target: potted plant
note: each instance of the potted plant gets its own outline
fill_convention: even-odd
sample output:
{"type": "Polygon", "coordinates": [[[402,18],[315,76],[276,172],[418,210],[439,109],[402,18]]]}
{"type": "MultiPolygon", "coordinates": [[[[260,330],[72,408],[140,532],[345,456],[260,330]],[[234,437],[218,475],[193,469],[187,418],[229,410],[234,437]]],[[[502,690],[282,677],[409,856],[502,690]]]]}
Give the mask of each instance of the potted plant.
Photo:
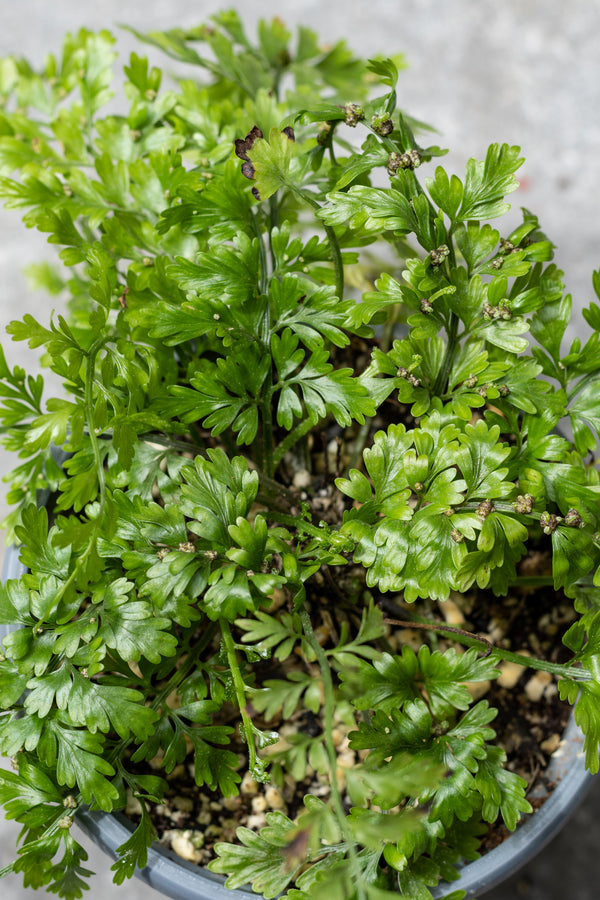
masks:
{"type": "Polygon", "coordinates": [[[44,363],[63,381],[64,394],[43,400],[43,379],[0,361],[4,443],[20,460],[11,477],[9,538],[18,541],[20,564],[0,592],[0,622],[9,627],[0,664],[0,748],[16,767],[0,776],[4,809],[24,826],[18,858],[10,869],[68,899],[82,895],[85,853],[70,833],[73,821],[124,809],[138,823],[122,843],[114,870],[118,883],[144,865],[158,833],[195,864],[216,841],[210,868],[244,897],[247,882],[266,897],[378,900],[392,896],[428,897],[478,853],[480,838],[498,818],[511,830],[531,808],[527,782],[506,755],[511,740],[491,726],[501,705],[512,720],[526,700],[533,705],[542,763],[560,747],[562,724],[545,726],[540,714],[559,692],[584,732],[586,765],[597,771],[600,733],[597,450],[600,306],[584,311],[591,333],[585,345],[561,346],[571,309],[548,241],[531,212],[507,235],[488,224],[505,213],[521,162],[518,147],[492,145],[482,162],[470,161],[463,180],[430,163],[444,151],[416,140],[427,129],[397,109],[398,58],[355,59],[342,43],[324,51],[306,28],[293,44],[282,22],[260,23],[257,44],[250,43],[235,12],[225,12],[194,31],[139,35],[203,76],[163,90],[160,71],[134,53],[125,69],[128,113],[102,113],[111,93],[113,38],[107,33],[68,35],[61,58],[49,57],[40,73],[23,60],[4,60],[0,69],[0,190],[7,206],[25,208],[25,222],[59,245],[62,268],[35,266],[32,277],[53,294],[68,294],[67,311],[39,324],[30,314],[8,326],[12,338],[44,349],[44,363]],[[568,416],[573,437],[556,430],[568,416]]]}

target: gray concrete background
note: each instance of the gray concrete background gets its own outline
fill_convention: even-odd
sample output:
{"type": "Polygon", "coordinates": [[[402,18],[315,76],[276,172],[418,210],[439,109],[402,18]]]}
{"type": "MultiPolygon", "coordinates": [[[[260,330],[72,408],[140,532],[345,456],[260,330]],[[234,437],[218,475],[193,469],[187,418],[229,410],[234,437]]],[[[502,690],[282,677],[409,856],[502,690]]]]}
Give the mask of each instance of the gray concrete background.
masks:
{"type": "MultiPolygon", "coordinates": [[[[400,105],[411,114],[436,126],[441,131],[439,143],[452,149],[443,164],[461,176],[468,157],[482,158],[491,141],[520,144],[527,161],[521,172],[521,189],[512,196],[514,207],[525,206],[538,214],[543,227],[557,246],[556,262],[565,270],[567,287],[574,295],[575,314],[571,334],[586,334],[580,310],[592,300],[591,271],[600,266],[600,229],[597,217],[600,182],[600,105],[599,0],[401,0],[291,0],[218,3],[211,0],[103,0],[98,4],[77,0],[0,0],[0,56],[15,53],[39,62],[48,51],[58,51],[64,32],[82,27],[111,28],[121,21],[145,30],[197,24],[222,6],[236,7],[250,27],[263,16],[280,15],[287,23],[311,25],[326,42],[345,36],[355,51],[365,54],[404,52],[411,67],[401,75],[399,90],[400,105]]],[[[492,900],[563,900],[597,900],[600,880],[599,828],[600,788],[597,784],[571,824],[526,870],[487,896],[492,900]]],[[[0,211],[0,333],[10,320],[30,311],[46,320],[53,302],[30,291],[21,272],[26,264],[52,255],[42,236],[26,231],[15,211],[0,211]]],[[[149,899],[159,894],[137,882],[118,887],[112,885],[105,858],[92,848],[91,865],[98,873],[91,897],[149,899]]],[[[11,860],[17,830],[13,823],[0,822],[0,866],[11,860]]],[[[23,888],[19,877],[9,876],[0,887],[4,900],[33,897],[33,892],[23,888]]],[[[10,362],[31,365],[26,348],[3,341],[10,362]]],[[[11,467],[6,453],[0,450],[0,476],[11,467]]],[[[119,37],[119,46],[127,54],[133,45],[127,35],[119,37]]],[[[5,485],[0,490],[0,516],[5,515],[5,485]]]]}

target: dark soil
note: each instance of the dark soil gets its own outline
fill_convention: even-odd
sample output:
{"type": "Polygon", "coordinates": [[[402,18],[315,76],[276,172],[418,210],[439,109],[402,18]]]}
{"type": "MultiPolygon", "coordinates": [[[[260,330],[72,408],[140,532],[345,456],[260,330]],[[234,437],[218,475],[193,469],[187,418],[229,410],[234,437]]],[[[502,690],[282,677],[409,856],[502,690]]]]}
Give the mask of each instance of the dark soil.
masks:
{"type": "MultiPolygon", "coordinates": [[[[161,843],[188,860],[205,866],[214,856],[214,844],[235,839],[235,830],[241,825],[257,830],[266,823],[265,814],[278,809],[293,818],[304,808],[301,798],[308,793],[327,799],[330,785],[309,766],[306,777],[298,781],[276,766],[272,784],[259,784],[244,774],[239,795],[228,799],[195,784],[192,756],[167,776],[169,787],[163,803],[150,810],[161,843]]],[[[374,596],[389,617],[405,620],[420,616],[487,637],[495,646],[558,662],[567,659],[560,639],[575,616],[571,603],[549,588],[533,590],[527,588],[498,599],[488,591],[455,596],[445,603],[405,604],[399,595],[374,596]]],[[[475,700],[484,697],[499,711],[493,726],[508,757],[508,768],[527,780],[535,807],[545,801],[537,796],[549,758],[558,748],[571,710],[560,701],[555,678],[542,672],[503,662],[501,677],[495,682],[470,685],[475,700]]],[[[392,400],[383,404],[367,435],[334,424],[310,435],[307,443],[285,458],[279,476],[287,488],[280,499],[288,514],[299,515],[301,504],[309,504],[314,520],[336,526],[350,501],[335,488],[334,481],[358,457],[363,445],[371,444],[374,433],[393,422],[404,421],[410,428],[413,422],[407,408],[392,400]]],[[[324,646],[335,640],[344,617],[354,629],[360,620],[360,598],[364,585],[364,569],[350,565],[335,569],[323,567],[308,584],[315,633],[324,646]]],[[[322,725],[313,714],[302,709],[283,722],[276,718],[264,723],[255,716],[256,725],[281,732],[279,744],[267,749],[270,754],[287,745],[286,738],[295,732],[319,735],[322,725]]],[[[397,653],[405,643],[417,650],[425,640],[442,650],[453,643],[445,637],[407,627],[391,627],[382,648],[397,653]]],[[[344,769],[356,764],[358,757],[348,746],[348,734],[355,726],[348,721],[337,721],[334,738],[338,749],[338,778],[343,789],[344,769]]],[[[523,560],[520,575],[548,574],[549,560],[541,551],[523,560]]],[[[501,824],[492,826],[482,842],[482,852],[488,852],[510,833],[501,824]]],[[[269,660],[256,665],[257,683],[282,675],[281,664],[269,660]]],[[[356,339],[348,350],[353,368],[362,355],[367,362],[370,348],[356,339]]],[[[230,748],[239,754],[241,775],[247,770],[246,748],[236,731],[230,748]]],[[[239,712],[225,709],[222,722],[236,726],[239,712]]],[[[294,655],[290,666],[306,671],[312,665],[294,655]]],[[[135,800],[130,800],[125,814],[139,822],[135,800]]],[[[282,591],[275,602],[284,606],[288,599],[282,591]]],[[[160,759],[155,760],[156,771],[160,770],[160,759]]]]}
{"type": "MultiPolygon", "coordinates": [[[[227,799],[195,784],[192,756],[167,776],[169,787],[163,803],[151,809],[160,842],[186,859],[204,866],[213,858],[215,842],[234,840],[236,828],[242,825],[258,830],[266,823],[265,813],[277,809],[294,818],[303,808],[302,797],[309,792],[325,799],[329,796],[329,784],[310,768],[307,777],[298,782],[277,768],[274,783],[263,785],[244,775],[239,796],[227,799]]],[[[545,770],[552,753],[558,749],[571,710],[560,701],[555,678],[531,668],[502,664],[502,676],[496,681],[469,686],[477,700],[483,697],[499,711],[493,726],[508,757],[508,768],[522,776],[528,783],[528,794],[536,789],[532,804],[536,807],[545,801],[536,794],[543,785],[549,793],[554,785],[545,784],[545,770]]],[[[380,597],[383,606],[405,618],[415,613],[445,621],[471,632],[488,636],[496,646],[561,663],[566,657],[560,638],[574,617],[571,604],[553,591],[528,590],[501,599],[480,591],[476,610],[474,594],[468,594],[437,605],[434,611],[380,597]]],[[[312,713],[301,709],[285,722],[276,718],[264,723],[257,717],[257,725],[280,731],[282,741],[266,752],[274,752],[286,746],[286,737],[296,731],[314,735],[321,732],[321,724],[312,713]]],[[[335,736],[338,749],[338,776],[343,785],[343,770],[357,763],[356,753],[348,748],[349,723],[338,721],[335,736]]],[[[393,652],[407,643],[418,649],[425,633],[408,628],[390,629],[387,648],[393,652]]],[[[331,580],[340,590],[340,569],[330,573],[323,570],[316,579],[315,590],[326,595],[331,609],[331,580]]],[[[326,610],[314,624],[324,643],[335,637],[335,626],[323,603],[313,608],[326,610]]],[[[501,823],[491,827],[482,842],[482,852],[487,852],[510,834],[501,823]]],[[[261,663],[257,675],[259,682],[282,675],[280,663],[261,663]]],[[[241,775],[247,767],[246,749],[236,732],[231,748],[239,754],[241,775]]],[[[235,726],[239,714],[233,707],[223,721],[235,726]]],[[[135,800],[128,805],[127,816],[137,822],[135,800]]],[[[343,575],[349,579],[359,576],[351,567],[343,575]]],[[[293,664],[304,669],[310,664],[296,659],[293,664]]],[[[449,644],[445,637],[436,644],[442,650],[449,644]]],[[[539,570],[545,558],[535,560],[539,570]]]]}

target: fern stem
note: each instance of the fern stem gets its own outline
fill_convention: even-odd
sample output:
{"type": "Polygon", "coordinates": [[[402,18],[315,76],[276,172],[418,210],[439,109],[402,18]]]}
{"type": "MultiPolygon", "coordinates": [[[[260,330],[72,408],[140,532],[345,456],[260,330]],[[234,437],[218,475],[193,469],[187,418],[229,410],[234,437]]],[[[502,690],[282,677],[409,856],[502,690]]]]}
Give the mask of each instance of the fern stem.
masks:
{"type": "Polygon", "coordinates": [[[261,402],[261,407],[263,430],[262,452],[263,458],[263,469],[268,478],[272,478],[276,467],[274,459],[274,441],[272,411],[272,399],[273,395],[272,372],[269,372],[266,382],[263,388],[263,394],[261,402]]]}
{"type": "Polygon", "coordinates": [[[348,471],[356,466],[364,450],[373,422],[372,418],[367,417],[360,428],[352,449],[351,457],[346,468],[348,471]]]}
{"type": "Polygon", "coordinates": [[[323,224],[324,229],[327,236],[334,265],[335,279],[335,289],[337,298],[343,301],[344,287],[344,273],[343,262],[341,254],[341,250],[333,227],[323,224]]]}
{"type": "Polygon", "coordinates": [[[201,637],[190,649],[187,656],[168,681],[166,685],[159,691],[153,701],[149,704],[152,709],[158,710],[163,704],[166,699],[185,679],[196,667],[200,655],[210,643],[214,636],[216,629],[216,623],[210,622],[203,632],[201,637]]]}
{"type": "MultiPolygon", "coordinates": [[[[597,370],[594,370],[583,377],[571,387],[567,394],[567,399],[568,403],[571,403],[580,391],[584,389],[589,383],[594,381],[597,377],[597,370]]],[[[565,387],[565,383],[561,386],[565,387]]],[[[564,380],[566,383],[566,376],[564,380]]]]}
{"type": "Polygon", "coordinates": [[[86,417],[88,425],[88,434],[93,454],[97,472],[100,498],[100,511],[97,521],[102,521],[106,500],[106,485],[104,471],[104,463],[94,425],[94,410],[93,387],[95,372],[96,357],[106,338],[101,338],[96,341],[89,350],[86,361],[85,384],[85,397],[86,417]]]}
{"type": "Polygon", "coordinates": [[[253,210],[250,210],[253,228],[258,242],[260,263],[260,275],[259,290],[261,294],[266,293],[268,285],[268,277],[269,279],[267,254],[264,239],[259,226],[257,218],[253,210]]]}
{"type": "Polygon", "coordinates": [[[272,273],[276,272],[277,262],[272,239],[272,232],[274,228],[278,227],[279,221],[279,208],[277,200],[277,193],[269,199],[269,245],[271,260],[272,273]]]}
{"type": "Polygon", "coordinates": [[[382,353],[387,353],[391,347],[393,338],[394,328],[396,324],[400,306],[399,304],[395,304],[389,309],[386,321],[383,326],[379,346],[382,353]]]}
{"type": "Polygon", "coordinates": [[[448,341],[446,347],[444,358],[434,385],[431,391],[432,396],[439,396],[444,394],[445,392],[458,343],[457,339],[459,320],[456,314],[452,312],[450,317],[450,321],[448,331],[448,341]]]}
{"type": "Polygon", "coordinates": [[[99,508],[90,537],[86,546],[82,553],[78,555],[76,563],[72,571],[57,593],[54,602],[54,607],[58,606],[67,591],[77,578],[95,547],[101,527],[104,523],[104,516],[106,504],[106,487],[103,458],[100,448],[98,437],[95,432],[94,421],[93,384],[95,372],[95,364],[97,355],[107,338],[101,337],[93,344],[87,353],[85,375],[85,413],[88,426],[88,434],[98,478],[98,484],[100,501],[99,508]]]}
{"type": "MultiPolygon", "coordinates": [[[[156,711],[161,709],[167,697],[175,691],[196,666],[200,655],[210,643],[215,634],[217,626],[215,622],[211,622],[198,641],[189,651],[187,656],[168,681],[148,705],[152,709],[156,711]]],[[[127,748],[134,742],[135,738],[133,734],[120,740],[106,757],[107,761],[112,765],[122,759],[127,748]]],[[[78,794],[76,800],[80,800],[82,795],[78,794]]]]}
{"type": "Polygon", "coordinates": [[[273,456],[273,471],[275,471],[285,455],[285,453],[307,434],[312,429],[315,424],[310,418],[306,418],[292,429],[274,451],[273,456]]]}
{"type": "Polygon", "coordinates": [[[274,521],[284,525],[288,525],[298,529],[298,531],[303,532],[315,538],[319,539],[323,539],[323,530],[313,525],[302,518],[284,514],[278,511],[265,513],[265,518],[269,521],[274,521]]]}
{"type": "Polygon", "coordinates": [[[334,725],[335,697],[331,669],[325,653],[315,636],[309,614],[306,608],[302,606],[299,611],[305,636],[308,643],[315,655],[320,668],[324,691],[324,741],[329,763],[331,786],[331,799],[335,814],[339,824],[342,835],[348,849],[348,854],[353,870],[353,880],[356,886],[357,894],[357,900],[368,900],[361,874],[357,851],[353,837],[348,828],[337,777],[337,754],[332,735],[334,725]]]}
{"type": "Polygon", "coordinates": [[[277,481],[273,478],[268,476],[263,472],[259,472],[259,481],[260,485],[257,499],[261,502],[265,502],[270,509],[281,509],[281,504],[285,504],[285,509],[289,509],[297,504],[297,498],[295,494],[284,485],[277,481]]]}
{"type": "Polygon", "coordinates": [[[220,618],[219,622],[224,646],[230,671],[232,676],[236,698],[241,717],[242,731],[248,747],[249,770],[253,778],[259,781],[265,782],[264,765],[258,757],[254,737],[254,731],[252,723],[247,711],[246,687],[239,666],[231,629],[228,621],[220,618]]]}
{"type": "MultiPolygon", "coordinates": [[[[332,258],[334,266],[335,278],[335,287],[336,295],[340,300],[343,299],[344,287],[344,272],[343,263],[340,246],[335,231],[332,226],[322,223],[329,243],[332,258]]],[[[310,194],[294,186],[295,192],[307,203],[315,210],[320,210],[321,206],[310,194]]]]}
{"type": "Polygon", "coordinates": [[[497,647],[488,639],[470,633],[442,623],[413,620],[402,620],[386,618],[383,623],[402,627],[428,629],[428,630],[451,633],[457,641],[471,647],[483,645],[486,649],[485,656],[490,656],[528,668],[544,671],[575,682],[584,682],[592,680],[592,673],[582,668],[575,668],[569,664],[559,664],[513,652],[497,647]]]}

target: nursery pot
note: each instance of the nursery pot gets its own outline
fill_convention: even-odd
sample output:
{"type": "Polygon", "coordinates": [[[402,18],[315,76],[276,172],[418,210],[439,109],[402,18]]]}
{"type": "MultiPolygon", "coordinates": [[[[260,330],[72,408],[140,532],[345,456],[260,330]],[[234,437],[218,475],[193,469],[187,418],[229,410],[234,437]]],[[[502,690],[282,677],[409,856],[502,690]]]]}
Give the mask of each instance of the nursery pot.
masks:
{"type": "MultiPolygon", "coordinates": [[[[514,873],[534,857],[558,832],[585,796],[593,778],[584,767],[583,737],[571,716],[559,748],[552,756],[546,771],[546,782],[554,787],[549,793],[542,787],[538,787],[529,798],[547,798],[533,814],[525,817],[515,831],[505,841],[477,860],[466,864],[461,868],[459,879],[449,883],[441,883],[431,890],[434,898],[443,898],[445,894],[458,889],[466,891],[466,899],[480,896],[514,873]]],[[[156,890],[175,900],[256,900],[257,895],[248,889],[228,890],[222,877],[188,862],[155,843],[149,850],[147,865],[136,872],[137,876],[156,890]]],[[[114,858],[118,847],[128,839],[135,826],[122,814],[81,811],[76,818],[78,825],[100,848],[114,858]]],[[[6,550],[1,580],[17,579],[26,571],[14,547],[6,550]]],[[[0,625],[0,638],[4,637],[14,629],[9,625],[0,625]]]]}

